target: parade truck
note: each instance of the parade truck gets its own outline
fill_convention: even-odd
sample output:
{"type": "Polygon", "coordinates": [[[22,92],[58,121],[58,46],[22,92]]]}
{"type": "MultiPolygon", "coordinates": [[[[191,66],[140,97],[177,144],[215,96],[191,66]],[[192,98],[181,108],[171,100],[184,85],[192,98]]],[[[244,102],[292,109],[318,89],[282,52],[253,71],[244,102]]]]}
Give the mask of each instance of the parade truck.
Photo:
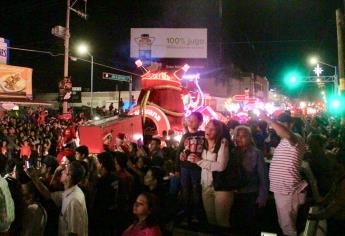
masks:
{"type": "Polygon", "coordinates": [[[89,148],[89,152],[93,154],[97,154],[105,151],[105,145],[110,147],[114,147],[116,141],[115,138],[118,134],[122,133],[126,135],[125,136],[126,141],[138,143],[143,141],[142,116],[119,117],[115,116],[115,117],[106,118],[106,119],[90,121],[87,123],[79,127],[79,133],[80,145],[85,145],[89,148]]]}

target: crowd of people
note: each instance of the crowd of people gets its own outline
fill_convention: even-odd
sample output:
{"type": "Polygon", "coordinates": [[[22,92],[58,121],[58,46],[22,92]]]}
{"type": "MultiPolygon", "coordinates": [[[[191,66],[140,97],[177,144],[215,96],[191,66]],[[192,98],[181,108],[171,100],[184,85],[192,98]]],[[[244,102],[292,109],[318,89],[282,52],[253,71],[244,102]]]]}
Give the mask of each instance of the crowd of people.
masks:
{"type": "Polygon", "coordinates": [[[199,130],[204,120],[202,114],[195,112],[185,119],[185,134],[177,142],[174,132],[166,131],[159,137],[153,137],[147,142],[130,142],[126,134],[118,132],[115,146],[110,146],[107,137],[104,141],[104,152],[95,155],[89,153],[88,147],[79,145],[77,139],[78,126],[86,120],[81,114],[71,121],[66,121],[49,116],[42,108],[34,109],[29,108],[16,117],[6,115],[1,118],[0,193],[0,235],[145,235],[150,236],[171,235],[175,225],[183,227],[200,226],[212,235],[259,235],[262,229],[261,216],[270,198],[275,203],[278,221],[283,235],[297,235],[298,231],[296,224],[301,205],[318,206],[318,211],[308,215],[310,220],[328,220],[328,235],[336,235],[345,223],[345,129],[341,127],[339,121],[323,116],[297,118],[286,112],[275,119],[263,113],[244,124],[232,120],[225,124],[217,120],[210,120],[203,131],[199,130]]]}

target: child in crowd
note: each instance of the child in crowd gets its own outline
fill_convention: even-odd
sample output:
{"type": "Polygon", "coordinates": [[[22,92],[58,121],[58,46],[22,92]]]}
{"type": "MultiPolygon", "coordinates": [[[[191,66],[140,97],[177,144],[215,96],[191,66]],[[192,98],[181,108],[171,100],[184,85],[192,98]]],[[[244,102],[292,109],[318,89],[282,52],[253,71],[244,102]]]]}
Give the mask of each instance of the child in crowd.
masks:
{"type": "Polygon", "coordinates": [[[188,223],[198,223],[200,218],[200,209],[202,208],[200,204],[201,188],[200,184],[201,174],[201,168],[195,163],[191,162],[190,155],[192,154],[196,155],[200,157],[204,146],[205,140],[203,131],[199,131],[199,127],[200,127],[203,121],[203,117],[201,113],[197,112],[193,112],[187,119],[187,132],[183,136],[180,142],[177,153],[176,166],[176,175],[181,177],[182,195],[183,206],[185,215],[187,217],[188,223]]]}

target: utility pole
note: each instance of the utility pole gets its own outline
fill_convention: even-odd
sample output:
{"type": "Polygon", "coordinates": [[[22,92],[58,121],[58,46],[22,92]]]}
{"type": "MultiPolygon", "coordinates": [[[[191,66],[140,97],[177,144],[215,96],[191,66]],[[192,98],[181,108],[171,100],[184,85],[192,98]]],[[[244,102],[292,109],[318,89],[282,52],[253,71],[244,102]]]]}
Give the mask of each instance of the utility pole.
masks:
{"type": "Polygon", "coordinates": [[[336,22],[337,32],[338,58],[339,80],[340,85],[339,87],[341,96],[343,94],[345,90],[344,65],[344,54],[343,35],[343,14],[340,9],[337,9],[336,12],[336,22]]]}
{"type": "Polygon", "coordinates": [[[222,67],[223,59],[223,26],[223,0],[218,0],[218,7],[219,25],[219,58],[219,66],[222,67]]]}
{"type": "Polygon", "coordinates": [[[68,74],[69,55],[69,48],[70,30],[70,0],[67,0],[66,18],[66,22],[64,40],[64,77],[68,77],[69,72],[68,74]]]}
{"type": "MultiPolygon", "coordinates": [[[[67,79],[69,76],[68,70],[69,58],[69,48],[70,30],[70,0],[67,0],[66,17],[66,22],[64,40],[64,79],[67,79]]],[[[68,102],[67,100],[63,100],[63,114],[67,113],[68,111],[68,102]]]]}
{"type": "MultiPolygon", "coordinates": [[[[71,5],[71,0],[66,0],[66,23],[65,27],[59,26],[54,27],[52,30],[52,34],[60,38],[64,38],[64,76],[63,81],[60,82],[59,87],[65,94],[70,93],[72,88],[68,88],[68,90],[66,90],[66,83],[67,83],[71,86],[72,86],[69,74],[69,50],[70,30],[70,12],[72,11],[76,13],[76,14],[85,19],[87,18],[86,9],[87,11],[87,1],[85,0],[83,2],[84,8],[84,12],[78,10],[74,8],[73,7],[77,4],[78,0],[74,0],[74,1],[71,5]]],[[[64,94],[62,103],[63,107],[63,114],[68,113],[68,101],[70,97],[71,96],[66,96],[66,98],[64,97],[65,95],[64,94]]]]}
{"type": "MultiPolygon", "coordinates": [[[[341,10],[337,8],[336,13],[336,23],[337,31],[338,59],[339,79],[339,87],[340,95],[344,97],[345,87],[344,68],[344,53],[343,36],[344,16],[341,10]]],[[[341,114],[341,125],[345,125],[345,113],[341,114]]],[[[344,1],[344,8],[345,6],[345,0],[344,1]]]]}

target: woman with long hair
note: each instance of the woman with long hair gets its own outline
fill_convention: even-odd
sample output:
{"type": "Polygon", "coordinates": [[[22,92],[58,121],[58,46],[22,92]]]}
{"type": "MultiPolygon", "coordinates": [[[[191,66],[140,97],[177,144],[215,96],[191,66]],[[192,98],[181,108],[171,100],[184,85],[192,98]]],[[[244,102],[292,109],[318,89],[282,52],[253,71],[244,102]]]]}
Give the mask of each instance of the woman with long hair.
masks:
{"type": "Polygon", "coordinates": [[[221,172],[225,170],[228,164],[229,158],[229,142],[224,136],[225,134],[224,129],[225,125],[221,122],[217,120],[210,120],[205,128],[205,135],[206,141],[205,146],[200,159],[195,154],[191,160],[202,168],[201,176],[202,194],[202,198],[207,218],[209,224],[224,227],[229,227],[230,212],[233,201],[233,191],[226,189],[219,191],[215,190],[214,185],[213,172],[221,172]]]}
{"type": "Polygon", "coordinates": [[[156,196],[150,193],[141,193],[137,198],[133,206],[133,213],[136,219],[133,224],[128,227],[123,233],[122,236],[138,236],[142,235],[151,236],[161,236],[162,234],[158,223],[159,215],[159,207],[158,200],[156,196]]]}
{"type": "Polygon", "coordinates": [[[236,127],[234,132],[235,148],[233,152],[234,157],[241,165],[246,177],[246,181],[245,185],[236,191],[233,212],[234,218],[233,216],[234,221],[233,225],[237,227],[239,230],[244,231],[249,235],[260,235],[260,232],[257,221],[257,209],[265,206],[268,194],[268,181],[264,159],[264,158],[260,150],[256,148],[251,132],[250,128],[243,125],[241,125],[236,127]]]}

